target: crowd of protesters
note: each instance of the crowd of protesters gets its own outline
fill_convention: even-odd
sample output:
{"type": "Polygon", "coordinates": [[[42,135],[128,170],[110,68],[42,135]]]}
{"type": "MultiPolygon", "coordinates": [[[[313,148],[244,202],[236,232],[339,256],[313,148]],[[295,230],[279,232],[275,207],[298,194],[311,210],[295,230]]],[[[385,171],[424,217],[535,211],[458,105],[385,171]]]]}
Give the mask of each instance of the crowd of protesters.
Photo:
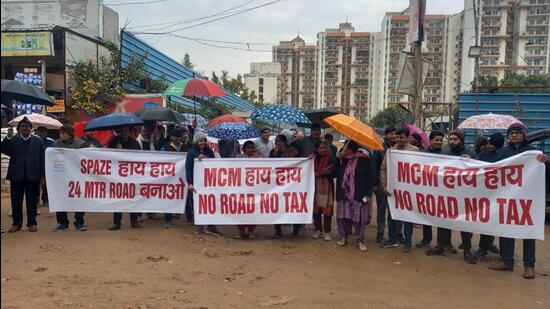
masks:
{"type": "MultiPolygon", "coordinates": [[[[499,133],[476,140],[473,150],[466,148],[464,132],[454,131],[447,136],[448,145],[444,145],[445,134],[434,130],[429,136],[429,146],[422,150],[422,137],[416,133],[410,135],[407,129],[386,128],[384,136],[384,151],[367,151],[352,140],[348,140],[340,150],[333,143],[333,136],[329,133],[322,137],[320,124],[311,125],[311,135],[304,137],[299,130],[283,130],[271,141],[272,131],[268,128],[261,129],[261,137],[254,141],[247,141],[241,146],[235,141],[222,141],[219,145],[219,154],[225,158],[285,158],[294,157],[314,159],[315,189],[313,211],[314,232],[311,237],[331,241],[332,218],[335,212],[339,246],[346,246],[352,233],[355,245],[362,251],[367,251],[365,239],[365,227],[370,221],[370,197],[374,195],[376,203],[376,241],[383,248],[395,248],[403,245],[402,251],[408,254],[412,249],[413,223],[393,220],[388,209],[388,198],[391,194],[388,189],[387,166],[387,150],[394,149],[425,152],[472,158],[487,162],[495,162],[532,149],[525,139],[527,128],[518,122],[508,128],[506,137],[499,133]]],[[[38,128],[35,135],[31,134],[33,124],[26,117],[18,124],[16,136],[10,132],[2,142],[2,152],[10,157],[7,179],[11,182],[12,227],[7,232],[12,233],[20,231],[23,225],[22,198],[26,199],[27,228],[31,232],[37,232],[37,208],[41,187],[43,205],[48,206],[47,191],[45,185],[44,153],[46,147],[69,148],[101,147],[100,143],[88,132],[80,139],[75,137],[75,129],[70,125],[63,125],[59,130],[59,139],[55,141],[48,138],[46,128],[38,128]]],[[[216,157],[208,145],[207,136],[203,131],[185,127],[172,127],[166,137],[164,126],[146,125],[139,129],[138,136],[131,127],[123,127],[116,130],[116,136],[108,143],[107,148],[149,151],[165,151],[186,153],[185,169],[189,192],[185,214],[188,223],[193,224],[194,159],[205,160],[216,157]]],[[[477,251],[472,251],[472,233],[461,231],[461,243],[458,247],[467,263],[477,263],[490,252],[500,255],[500,260],[488,267],[493,270],[512,271],[514,267],[514,239],[501,237],[497,248],[494,236],[481,235],[477,251]]],[[[433,231],[431,226],[422,226],[422,238],[415,248],[428,248],[425,255],[434,256],[449,254],[457,254],[458,250],[452,244],[452,230],[438,227],[435,244],[432,248],[433,231]]],[[[525,239],[523,243],[524,278],[535,278],[535,240],[525,239]]],[[[251,239],[256,237],[254,225],[238,225],[235,237],[239,239],[251,239]]],[[[56,212],[57,225],[53,231],[65,231],[70,225],[67,212],[56,212]]],[[[77,231],[86,231],[83,211],[74,214],[74,225],[77,231]]],[[[223,236],[213,224],[207,227],[195,225],[195,232],[223,236]]],[[[138,213],[129,213],[131,228],[142,228],[140,221],[143,215],[138,213]]],[[[111,231],[120,230],[122,225],[122,213],[114,213],[111,231]]],[[[291,236],[299,236],[304,230],[304,224],[293,224],[291,236]]],[[[166,213],[164,217],[164,228],[172,228],[174,214],[166,213]]],[[[283,225],[275,225],[272,237],[276,239],[283,237],[283,225]]],[[[548,156],[541,154],[536,158],[547,165],[548,156]]],[[[157,214],[147,214],[148,219],[158,219],[157,214]]]]}

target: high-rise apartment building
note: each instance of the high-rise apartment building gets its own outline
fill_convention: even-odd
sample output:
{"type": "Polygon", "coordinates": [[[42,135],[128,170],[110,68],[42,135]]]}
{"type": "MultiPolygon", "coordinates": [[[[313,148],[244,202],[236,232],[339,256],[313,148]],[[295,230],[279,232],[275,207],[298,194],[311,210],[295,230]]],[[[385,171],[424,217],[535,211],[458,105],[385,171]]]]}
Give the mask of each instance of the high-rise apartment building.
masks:
{"type": "Polygon", "coordinates": [[[310,110],[314,109],[315,66],[315,53],[316,47],[313,45],[306,45],[303,39],[298,36],[290,41],[281,41],[278,45],[273,47],[273,62],[279,62],[281,65],[281,77],[278,89],[277,99],[278,103],[285,103],[304,110],[310,110]]]}
{"type": "Polygon", "coordinates": [[[513,39],[514,45],[513,49],[515,52],[512,63],[516,71],[520,73],[529,75],[534,74],[546,74],[550,73],[550,0],[522,0],[517,2],[515,9],[515,23],[513,39]]]}
{"type": "Polygon", "coordinates": [[[244,74],[245,84],[250,91],[254,91],[258,100],[268,103],[277,103],[277,93],[281,75],[281,64],[277,62],[259,62],[250,64],[250,73],[244,74]]]}
{"type": "Polygon", "coordinates": [[[360,119],[364,119],[368,113],[369,91],[370,83],[369,83],[373,58],[372,53],[372,35],[368,32],[356,32],[349,22],[339,24],[339,28],[328,29],[317,34],[316,74],[315,108],[328,109],[341,112],[360,119]]]}

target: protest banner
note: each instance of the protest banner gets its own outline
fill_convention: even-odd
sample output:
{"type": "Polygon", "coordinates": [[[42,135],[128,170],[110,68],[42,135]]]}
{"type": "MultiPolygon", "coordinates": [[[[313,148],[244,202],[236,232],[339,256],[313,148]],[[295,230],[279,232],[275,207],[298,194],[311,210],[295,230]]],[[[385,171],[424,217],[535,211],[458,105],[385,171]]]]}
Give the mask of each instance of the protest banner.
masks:
{"type": "Polygon", "coordinates": [[[388,199],[392,219],[446,228],[454,230],[514,238],[529,239],[544,239],[545,175],[544,165],[535,158],[541,151],[528,151],[495,163],[487,163],[467,158],[397,150],[390,150],[388,158],[388,190],[392,194],[388,199]]]}
{"type": "Polygon", "coordinates": [[[314,177],[313,160],[288,158],[252,159],[207,159],[194,162],[194,187],[197,191],[194,195],[194,209],[195,223],[200,225],[213,224],[223,225],[246,224],[307,224],[312,222],[313,201],[314,193],[314,177]]]}
{"type": "Polygon", "coordinates": [[[135,151],[112,149],[89,148],[83,149],[66,149],[49,147],[46,151],[46,179],[50,211],[119,212],[184,213],[187,194],[187,185],[185,179],[185,156],[180,153],[135,151]]]}

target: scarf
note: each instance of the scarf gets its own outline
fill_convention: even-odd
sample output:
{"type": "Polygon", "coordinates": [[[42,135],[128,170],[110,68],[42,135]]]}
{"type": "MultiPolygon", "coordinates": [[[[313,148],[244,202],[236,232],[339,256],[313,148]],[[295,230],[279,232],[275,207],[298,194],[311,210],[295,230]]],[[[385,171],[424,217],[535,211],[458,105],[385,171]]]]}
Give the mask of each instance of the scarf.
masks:
{"type": "Polygon", "coordinates": [[[318,156],[316,162],[315,160],[314,170],[316,175],[321,173],[329,166],[330,160],[329,155],[327,154],[323,156],[318,156]]]}

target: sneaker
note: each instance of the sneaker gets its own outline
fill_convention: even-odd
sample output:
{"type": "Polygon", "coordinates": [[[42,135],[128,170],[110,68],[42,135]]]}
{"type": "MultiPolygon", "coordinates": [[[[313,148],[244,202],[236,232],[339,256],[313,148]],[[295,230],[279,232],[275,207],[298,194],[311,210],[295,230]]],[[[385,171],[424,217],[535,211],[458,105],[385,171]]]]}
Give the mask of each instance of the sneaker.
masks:
{"type": "Polygon", "coordinates": [[[445,249],[445,252],[453,254],[457,254],[457,251],[452,244],[447,245],[444,249],[445,249]]]}
{"type": "Polygon", "coordinates": [[[321,232],[319,231],[315,231],[315,232],[311,237],[315,239],[318,239],[322,237],[323,236],[321,232]]]}
{"type": "Polygon", "coordinates": [[[398,234],[397,236],[397,240],[399,244],[403,244],[405,241],[404,236],[403,238],[403,234],[398,234]]]}
{"type": "Polygon", "coordinates": [[[384,243],[383,243],[381,247],[384,248],[394,248],[399,246],[398,242],[393,242],[388,240],[384,243]]]}
{"type": "Polygon", "coordinates": [[[223,236],[223,234],[218,231],[216,227],[208,227],[205,233],[209,235],[219,237],[223,236]]]}
{"type": "Polygon", "coordinates": [[[243,235],[239,234],[237,234],[233,237],[236,239],[240,239],[244,238],[243,235]]]}
{"type": "Polygon", "coordinates": [[[472,255],[470,251],[464,251],[464,261],[470,264],[476,264],[477,262],[476,258],[472,255]]]}
{"type": "Polygon", "coordinates": [[[347,241],[346,239],[342,239],[338,241],[337,244],[339,246],[346,246],[347,242],[347,241]]]}
{"type": "Polygon", "coordinates": [[[513,270],[513,266],[510,266],[506,264],[501,260],[500,260],[496,262],[495,263],[488,266],[487,267],[492,270],[503,271],[508,271],[512,272],[513,270]]]}
{"type": "Polygon", "coordinates": [[[54,232],[66,231],[69,227],[68,225],[60,224],[59,224],[51,231],[54,232]]]}
{"type": "Polygon", "coordinates": [[[163,227],[166,229],[172,228],[172,223],[170,222],[164,222],[163,227]]]}
{"type": "Polygon", "coordinates": [[[110,231],[120,230],[121,228],[122,227],[118,224],[113,224],[112,226],[107,229],[110,231]]]}
{"type": "Polygon", "coordinates": [[[132,225],[131,223],[131,228],[137,228],[139,229],[144,227],[139,223],[133,223],[132,225]]]}
{"type": "Polygon", "coordinates": [[[255,239],[256,238],[256,234],[251,232],[248,234],[248,239],[255,239]]]}
{"type": "Polygon", "coordinates": [[[499,252],[500,252],[498,247],[497,246],[493,244],[493,245],[490,246],[488,250],[490,252],[495,254],[499,254],[499,252]]]}
{"type": "Polygon", "coordinates": [[[376,243],[381,243],[383,240],[383,234],[377,234],[376,237],[376,243]]]}
{"type": "Polygon", "coordinates": [[[80,225],[76,225],[75,223],[75,226],[76,230],[82,232],[87,231],[87,227],[84,224],[80,225]]]}
{"type": "Polygon", "coordinates": [[[37,232],[38,230],[36,225],[32,225],[28,227],[28,231],[31,232],[37,232]]]}
{"type": "Polygon", "coordinates": [[[16,225],[12,225],[8,231],[8,233],[14,233],[21,230],[21,226],[16,225]]]}
{"type": "Polygon", "coordinates": [[[358,246],[360,251],[365,252],[367,251],[367,247],[364,243],[360,242],[359,244],[358,242],[358,246]]]}
{"type": "Polygon", "coordinates": [[[283,236],[279,233],[275,233],[274,235],[270,236],[270,238],[275,239],[281,239],[282,237],[283,236]]]}
{"type": "Polygon", "coordinates": [[[533,267],[525,267],[523,277],[526,279],[534,279],[535,277],[535,272],[533,267]]]}
{"type": "Polygon", "coordinates": [[[476,251],[473,255],[473,257],[477,260],[482,260],[487,254],[488,253],[481,251],[483,250],[480,250],[476,251]]]}
{"type": "Polygon", "coordinates": [[[446,249],[438,247],[434,247],[426,251],[426,255],[429,256],[436,256],[443,255],[446,249]]]}
{"type": "Polygon", "coordinates": [[[326,233],[328,234],[325,234],[323,239],[326,241],[331,241],[332,239],[330,233],[326,233]]]}
{"type": "Polygon", "coordinates": [[[423,240],[422,240],[414,246],[417,248],[421,248],[428,247],[430,245],[431,241],[423,240]]]}
{"type": "Polygon", "coordinates": [[[409,253],[411,250],[411,245],[405,245],[402,250],[402,252],[407,253],[409,253]]]}

